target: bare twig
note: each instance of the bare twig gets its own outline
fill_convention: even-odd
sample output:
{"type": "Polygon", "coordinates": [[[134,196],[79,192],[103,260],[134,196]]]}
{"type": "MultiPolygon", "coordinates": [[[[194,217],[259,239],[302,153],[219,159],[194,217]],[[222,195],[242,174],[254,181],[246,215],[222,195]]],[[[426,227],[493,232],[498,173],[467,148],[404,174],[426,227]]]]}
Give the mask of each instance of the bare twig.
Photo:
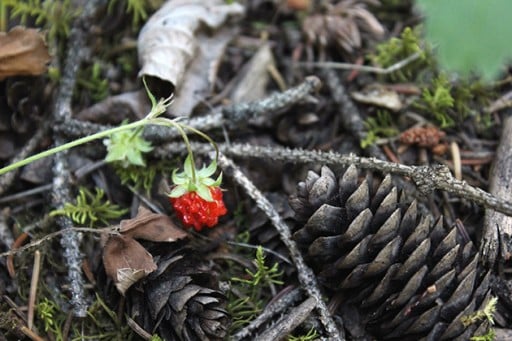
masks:
{"type": "MultiPolygon", "coordinates": [[[[230,145],[220,144],[219,149],[223,154],[244,158],[260,158],[279,161],[297,163],[315,163],[320,164],[348,166],[352,164],[361,169],[365,169],[402,176],[412,179],[422,194],[429,194],[434,190],[438,189],[475,202],[487,208],[512,216],[512,202],[498,198],[491,194],[454,178],[447,167],[443,165],[423,166],[410,166],[372,158],[359,157],[353,154],[345,155],[333,152],[324,152],[320,151],[274,147],[257,146],[246,144],[234,144],[230,145]]],[[[171,143],[154,150],[157,156],[164,158],[183,150],[179,143],[171,143]]],[[[193,143],[192,147],[197,154],[207,154],[211,152],[211,146],[207,144],[193,143]]]]}
{"type": "Polygon", "coordinates": [[[35,306],[35,304],[37,293],[37,288],[39,280],[40,269],[41,261],[41,254],[39,250],[36,250],[34,254],[34,261],[31,282],[30,287],[28,307],[27,321],[27,325],[28,329],[32,330],[33,326],[35,306]]]}
{"type": "MultiPolygon", "coordinates": [[[[324,79],[331,93],[333,101],[339,106],[340,110],[341,121],[345,128],[347,130],[360,141],[365,139],[367,134],[365,131],[363,119],[361,114],[356,106],[348,94],[338,75],[334,70],[326,69],[322,73],[324,79]]],[[[386,159],[384,154],[377,146],[372,144],[365,149],[370,155],[383,160],[386,159]]]]}
{"type": "Polygon", "coordinates": [[[292,238],[290,230],[279,214],[268,200],[254,185],[232,161],[222,154],[219,154],[219,165],[225,173],[230,175],[239,184],[245,189],[248,194],[256,203],[259,208],[265,213],[281,236],[281,239],[288,249],[291,257],[295,264],[298,274],[298,278],[301,284],[306,291],[314,300],[322,323],[330,338],[334,340],[343,340],[332,317],[329,312],[327,307],[322,299],[322,295],[317,283],[316,277],[312,271],[305,263],[301,253],[292,238]]]}
{"type": "MultiPolygon", "coordinates": [[[[261,100],[247,103],[234,104],[218,109],[212,113],[207,115],[195,118],[185,118],[179,122],[202,131],[206,131],[225,126],[229,128],[236,129],[250,120],[256,118],[271,121],[274,114],[275,114],[305,98],[320,87],[320,80],[314,76],[309,76],[300,84],[281,93],[275,93],[261,100]]],[[[55,129],[69,138],[76,138],[93,134],[113,127],[70,119],[55,127],[55,129]]],[[[156,143],[170,141],[180,136],[178,132],[164,127],[152,125],[154,126],[147,126],[144,131],[144,138],[156,143]]]]}
{"type": "Polygon", "coordinates": [[[416,60],[421,56],[421,52],[416,52],[402,60],[386,68],[377,67],[355,64],[348,63],[330,62],[297,62],[293,63],[294,66],[307,67],[314,67],[331,69],[354,70],[358,71],[378,74],[382,75],[386,75],[394,72],[404,67],[410,63],[416,60]]]}
{"type": "Polygon", "coordinates": [[[233,341],[238,341],[252,336],[254,331],[258,329],[258,328],[269,320],[274,316],[282,312],[292,306],[301,299],[302,294],[300,288],[295,288],[285,294],[275,301],[269,304],[263,311],[263,312],[254,319],[245,327],[229,338],[233,341]]]}
{"type": "MultiPolygon", "coordinates": [[[[48,130],[48,124],[45,123],[40,127],[34,135],[22,149],[17,154],[10,162],[11,164],[17,162],[26,158],[38,147],[43,137],[47,136],[48,130]]],[[[12,172],[4,174],[0,176],[0,195],[4,193],[8,189],[15,179],[19,171],[17,170],[12,172]]]]}
{"type": "Polygon", "coordinates": [[[288,335],[308,317],[311,312],[315,307],[315,301],[313,297],[310,297],[298,306],[292,309],[279,320],[278,319],[277,323],[260,335],[258,337],[259,340],[271,341],[278,340],[282,339],[288,335]]]}
{"type": "Polygon", "coordinates": [[[48,234],[43,237],[21,247],[8,251],[0,253],[0,257],[12,256],[25,251],[31,248],[38,246],[44,242],[52,239],[67,233],[73,232],[74,233],[85,232],[98,234],[107,233],[111,233],[115,231],[115,229],[111,227],[107,228],[99,228],[101,229],[96,228],[78,227],[69,227],[71,228],[62,229],[48,234]]]}

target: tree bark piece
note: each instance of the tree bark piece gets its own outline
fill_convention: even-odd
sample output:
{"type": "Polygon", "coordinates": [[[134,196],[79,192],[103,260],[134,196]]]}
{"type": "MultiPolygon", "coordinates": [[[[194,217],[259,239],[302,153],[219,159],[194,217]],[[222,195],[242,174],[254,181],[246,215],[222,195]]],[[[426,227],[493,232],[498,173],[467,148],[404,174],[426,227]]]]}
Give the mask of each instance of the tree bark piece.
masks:
{"type": "MultiPolygon", "coordinates": [[[[511,258],[512,246],[512,217],[496,211],[488,207],[485,212],[484,227],[481,249],[482,259],[487,265],[493,266],[497,260],[502,262],[511,258]]],[[[489,192],[498,198],[508,201],[512,201],[512,116],[508,116],[505,120],[500,142],[495,157],[494,163],[491,171],[489,192]]]]}

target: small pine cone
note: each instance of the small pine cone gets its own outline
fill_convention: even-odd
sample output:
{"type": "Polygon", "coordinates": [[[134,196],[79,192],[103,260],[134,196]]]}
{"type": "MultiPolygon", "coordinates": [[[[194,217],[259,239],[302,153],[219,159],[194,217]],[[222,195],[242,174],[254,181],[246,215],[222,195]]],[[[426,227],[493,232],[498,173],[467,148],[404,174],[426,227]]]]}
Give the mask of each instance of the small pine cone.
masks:
{"type": "Polygon", "coordinates": [[[468,340],[471,335],[482,335],[481,331],[487,327],[487,322],[480,320],[466,326],[462,325],[461,318],[483,308],[491,297],[489,286],[489,273],[485,273],[478,265],[478,256],[471,241],[465,241],[455,227],[448,231],[443,226],[442,217],[435,222],[431,217],[418,215],[416,201],[408,204],[400,203],[398,192],[388,174],[378,186],[373,186],[372,178],[368,177],[360,181],[357,169],[352,165],[338,180],[327,167],[323,167],[320,175],[310,172],[305,181],[298,184],[298,194],[290,199],[290,204],[295,211],[300,225],[294,234],[294,238],[307,256],[308,262],[318,274],[321,283],[340,294],[349,302],[358,307],[367,330],[379,339],[417,340],[421,338],[428,340],[468,340]]]}
{"type": "Polygon", "coordinates": [[[156,258],[158,269],[152,273],[143,281],[130,290],[126,296],[130,316],[147,331],[153,334],[157,334],[164,340],[223,340],[231,323],[230,317],[225,309],[226,305],[226,298],[217,288],[217,282],[210,269],[193,250],[183,248],[178,250],[169,252],[163,256],[156,258]]]}

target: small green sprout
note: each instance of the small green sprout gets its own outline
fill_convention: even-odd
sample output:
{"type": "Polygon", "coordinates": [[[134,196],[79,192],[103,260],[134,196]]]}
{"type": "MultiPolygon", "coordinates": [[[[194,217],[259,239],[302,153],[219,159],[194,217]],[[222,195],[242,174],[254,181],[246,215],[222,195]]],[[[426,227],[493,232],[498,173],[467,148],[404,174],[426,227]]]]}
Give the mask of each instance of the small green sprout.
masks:
{"type": "Polygon", "coordinates": [[[398,129],[393,126],[393,122],[390,113],[387,111],[381,111],[379,110],[376,117],[369,117],[364,121],[364,125],[366,129],[366,137],[360,141],[361,148],[365,149],[369,146],[374,144],[380,138],[396,136],[399,132],[398,129]]]}
{"type": "Polygon", "coordinates": [[[79,194],[76,199],[76,205],[70,203],[66,203],[63,208],[50,212],[50,216],[63,215],[68,217],[78,224],[84,225],[87,223],[92,227],[97,221],[107,225],[109,220],[118,218],[127,213],[128,209],[122,209],[117,205],[113,204],[108,200],[104,201],[104,191],[99,188],[95,188],[96,192],[94,196],[86,187],[81,187],[79,190],[79,194]]]}
{"type": "Polygon", "coordinates": [[[44,332],[51,332],[54,336],[56,340],[62,340],[64,339],[60,325],[60,323],[57,319],[57,315],[62,313],[59,309],[56,303],[50,300],[45,297],[41,301],[37,306],[36,310],[39,318],[44,323],[44,332]]]}
{"type": "Polygon", "coordinates": [[[461,321],[465,327],[482,320],[487,320],[491,325],[495,325],[494,324],[493,314],[495,313],[498,299],[497,297],[492,297],[483,309],[475,312],[469,315],[461,317],[461,321]]]}
{"type": "Polygon", "coordinates": [[[441,128],[445,128],[453,126],[455,123],[454,119],[449,115],[454,106],[454,99],[451,94],[452,87],[445,74],[441,73],[438,77],[435,78],[431,86],[424,89],[420,100],[416,103],[416,107],[424,111],[433,115],[440,125],[441,128]]]}
{"type": "Polygon", "coordinates": [[[48,31],[48,35],[50,40],[57,38],[64,38],[69,36],[72,21],[77,18],[80,12],[73,4],[71,0],[47,0],[43,1],[39,0],[2,0],[4,6],[11,10],[11,16],[20,18],[21,25],[25,25],[29,18],[34,18],[36,25],[44,26],[48,31]]]}
{"type": "Polygon", "coordinates": [[[419,58],[406,66],[397,71],[390,74],[391,81],[409,81],[414,80],[419,71],[428,65],[428,53],[421,47],[420,28],[413,29],[406,27],[399,38],[395,37],[392,38],[388,41],[378,45],[376,53],[369,56],[373,63],[383,68],[387,68],[404,59],[416,53],[419,53],[419,58]]]}
{"type": "MultiPolygon", "coordinates": [[[[254,263],[257,270],[253,272],[245,268],[246,278],[231,277],[232,289],[229,294],[228,310],[234,320],[231,326],[231,331],[237,330],[245,325],[249,324],[262,310],[266,300],[265,295],[269,292],[273,285],[279,285],[283,284],[282,277],[283,272],[279,270],[277,262],[270,268],[266,263],[266,258],[262,247],[258,246],[254,263]],[[238,283],[242,285],[234,285],[238,283]]],[[[250,235],[243,234],[244,239],[250,235]]]]}
{"type": "Polygon", "coordinates": [[[281,285],[284,283],[280,279],[282,276],[283,272],[279,271],[277,262],[271,267],[267,266],[265,261],[266,257],[261,246],[258,246],[256,253],[256,257],[254,261],[256,267],[256,271],[252,272],[248,269],[245,270],[248,275],[249,275],[249,279],[233,278],[232,280],[247,284],[253,286],[263,285],[264,286],[268,286],[274,284],[281,285]]]}

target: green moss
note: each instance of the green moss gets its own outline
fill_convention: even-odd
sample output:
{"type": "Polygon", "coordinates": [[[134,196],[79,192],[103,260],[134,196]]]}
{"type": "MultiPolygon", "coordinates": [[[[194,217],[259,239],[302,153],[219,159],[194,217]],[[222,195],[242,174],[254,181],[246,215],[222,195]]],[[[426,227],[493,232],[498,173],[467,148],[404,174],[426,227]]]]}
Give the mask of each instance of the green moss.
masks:
{"type": "Polygon", "coordinates": [[[11,17],[15,18],[19,18],[22,25],[26,25],[29,18],[33,18],[36,25],[43,27],[48,30],[48,35],[50,40],[61,39],[68,37],[71,30],[71,24],[78,16],[81,10],[80,8],[76,8],[70,0],[43,0],[2,0],[4,6],[10,11],[11,17]]]}
{"type": "Polygon", "coordinates": [[[366,148],[371,145],[375,144],[375,143],[379,138],[392,137],[398,135],[399,132],[397,128],[393,125],[393,121],[391,115],[388,111],[379,110],[376,117],[369,117],[364,121],[364,125],[366,129],[366,137],[360,141],[361,148],[366,148]]]}
{"type": "Polygon", "coordinates": [[[430,64],[432,63],[433,59],[430,52],[422,47],[422,43],[419,28],[411,29],[410,27],[406,27],[399,38],[394,37],[383,43],[378,45],[375,53],[369,55],[369,59],[375,64],[383,68],[387,68],[395,64],[416,53],[419,53],[419,58],[396,71],[388,75],[389,79],[393,81],[411,81],[415,80],[420,72],[430,64]]]}

